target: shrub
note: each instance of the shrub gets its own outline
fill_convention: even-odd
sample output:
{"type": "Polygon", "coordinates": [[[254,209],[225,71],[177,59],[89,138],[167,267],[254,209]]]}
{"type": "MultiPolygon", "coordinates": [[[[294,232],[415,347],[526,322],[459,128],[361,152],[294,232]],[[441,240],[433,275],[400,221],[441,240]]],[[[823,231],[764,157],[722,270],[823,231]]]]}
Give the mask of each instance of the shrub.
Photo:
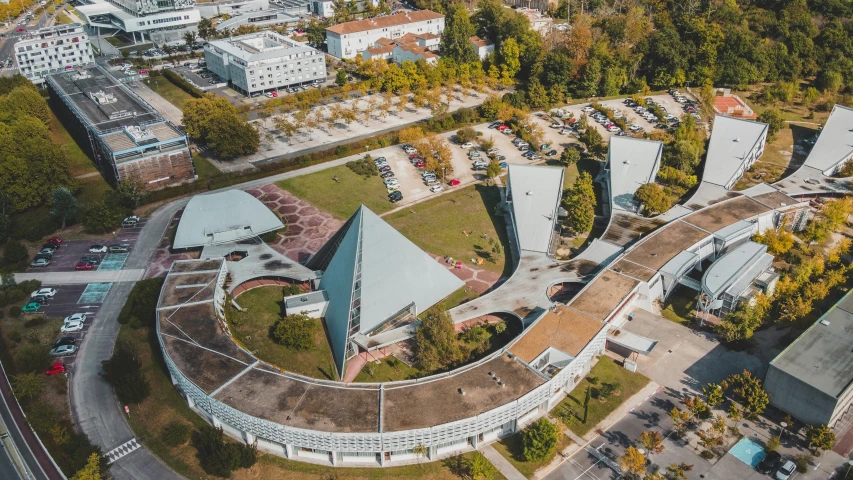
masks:
{"type": "Polygon", "coordinates": [[[808,471],[808,467],[812,461],[813,457],[807,454],[800,454],[795,457],[796,470],[800,473],[805,473],[808,471]]]}
{"type": "Polygon", "coordinates": [[[303,292],[302,291],[302,290],[298,285],[292,284],[284,287],[283,286],[282,292],[283,296],[288,296],[297,295],[303,292]]]}
{"type": "MultiPolygon", "coordinates": [[[[12,329],[9,333],[8,335],[10,339],[16,343],[20,343],[21,339],[22,339],[20,331],[17,329],[12,329]]],[[[0,311],[1,314],[3,312],[1,311],[0,311]]]]}
{"type": "Polygon", "coordinates": [[[544,418],[541,418],[526,428],[522,433],[523,457],[525,461],[541,461],[551,457],[554,453],[557,444],[559,431],[556,426],[544,418]]]}
{"type": "Polygon", "coordinates": [[[20,347],[17,352],[15,358],[15,364],[19,373],[34,373],[41,374],[50,364],[51,360],[49,354],[50,346],[41,344],[28,344],[20,347]]]}
{"type": "Polygon", "coordinates": [[[378,175],[378,169],[368,155],[367,157],[359,160],[347,162],[346,165],[349,169],[358,175],[368,178],[378,175]]]}
{"type": "Polygon", "coordinates": [[[21,309],[21,307],[16,305],[12,307],[9,311],[9,313],[12,318],[16,318],[20,317],[23,313],[21,309]]]}
{"type": "Polygon", "coordinates": [[[701,457],[707,460],[713,459],[715,455],[714,454],[711,450],[703,450],[700,454],[701,457]]]}
{"type": "Polygon", "coordinates": [[[781,444],[781,440],[779,436],[772,436],[768,441],[764,449],[767,453],[778,450],[781,444]]]}
{"type": "Polygon", "coordinates": [[[46,324],[48,318],[41,316],[29,319],[24,322],[24,328],[31,328],[46,324]]]}
{"type": "Polygon", "coordinates": [[[270,335],[275,342],[292,349],[297,350],[310,350],[314,345],[314,333],[316,324],[304,314],[296,314],[283,317],[275,322],[271,328],[270,335]]]}
{"type": "Polygon", "coordinates": [[[164,280],[163,278],[153,278],[140,281],[136,283],[118,317],[119,324],[129,324],[133,318],[137,319],[144,325],[153,325],[156,318],[156,306],[164,280]]]}
{"type": "Polygon", "coordinates": [[[187,424],[175,421],[166,426],[160,436],[162,442],[171,447],[177,447],[186,443],[189,439],[191,432],[191,427],[187,424]]]}
{"type": "Polygon", "coordinates": [[[191,84],[185,79],[173,71],[165,69],[160,73],[167,79],[181,89],[195,98],[201,98],[204,96],[204,92],[191,84]]]}
{"type": "Polygon", "coordinates": [[[3,250],[3,262],[5,266],[14,270],[20,270],[26,267],[26,263],[28,259],[29,254],[26,248],[22,243],[15,241],[8,241],[3,250]]]}
{"type": "Polygon", "coordinates": [[[127,342],[121,342],[110,359],[102,363],[104,371],[103,376],[113,387],[120,402],[124,404],[138,404],[150,395],[150,385],[141,370],[141,363],[137,357],[132,345],[127,342]]]}
{"type": "Polygon", "coordinates": [[[193,433],[192,442],[198,453],[198,458],[204,471],[212,475],[224,478],[230,477],[231,473],[240,468],[248,468],[255,464],[257,455],[255,446],[232,443],[226,443],[222,429],[206,425],[193,433]]]}

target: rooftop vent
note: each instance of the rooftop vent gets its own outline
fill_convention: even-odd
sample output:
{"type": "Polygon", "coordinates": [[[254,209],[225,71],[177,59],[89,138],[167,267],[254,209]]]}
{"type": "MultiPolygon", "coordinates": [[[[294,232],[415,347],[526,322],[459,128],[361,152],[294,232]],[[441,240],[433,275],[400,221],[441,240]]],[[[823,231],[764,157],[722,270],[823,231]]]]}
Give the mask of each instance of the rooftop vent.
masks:
{"type": "Polygon", "coordinates": [[[498,381],[498,385],[502,387],[505,387],[505,383],[504,383],[500,381],[498,381]]]}
{"type": "Polygon", "coordinates": [[[95,92],[90,92],[90,96],[92,100],[101,105],[111,104],[116,102],[117,100],[114,94],[110,93],[105,93],[103,90],[95,92]]]}
{"type": "Polygon", "coordinates": [[[630,164],[630,160],[628,159],[626,159],[623,163],[627,165],[630,164]]]}
{"type": "Polygon", "coordinates": [[[491,371],[488,372],[488,373],[490,377],[494,378],[495,376],[495,374],[491,371]]]}
{"type": "Polygon", "coordinates": [[[459,388],[458,390],[460,394],[464,396],[465,394],[466,396],[466,393],[464,389],[463,388],[459,388]]]}
{"type": "Polygon", "coordinates": [[[533,192],[532,191],[528,191],[527,190],[526,195],[531,196],[533,195],[533,192]]]}
{"type": "Polygon", "coordinates": [[[825,319],[821,319],[819,323],[825,326],[829,326],[830,324],[831,323],[827,320],[825,319]]]}
{"type": "Polygon", "coordinates": [[[306,302],[308,301],[307,297],[300,297],[300,301],[302,302],[306,302]]]}
{"type": "Polygon", "coordinates": [[[740,142],[740,138],[738,137],[734,139],[734,142],[740,142]]]}

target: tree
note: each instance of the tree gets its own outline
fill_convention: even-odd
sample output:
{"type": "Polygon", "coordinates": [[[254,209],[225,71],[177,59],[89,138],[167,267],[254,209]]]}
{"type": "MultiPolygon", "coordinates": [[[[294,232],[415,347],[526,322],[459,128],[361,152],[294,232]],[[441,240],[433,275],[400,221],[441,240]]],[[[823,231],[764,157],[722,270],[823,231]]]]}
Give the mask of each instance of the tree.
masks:
{"type": "Polygon", "coordinates": [[[708,383],[703,389],[703,393],[706,397],[708,405],[712,408],[720,404],[724,401],[724,388],[719,384],[708,383]]]}
{"type": "Polygon", "coordinates": [[[642,432],[638,443],[644,447],[649,454],[659,454],[664,450],[663,439],[660,432],[652,430],[653,431],[646,431],[642,432]]]}
{"type": "Polygon", "coordinates": [[[473,128],[469,127],[465,127],[465,128],[458,130],[456,134],[458,140],[462,142],[474,142],[477,138],[477,132],[473,128]]]}
{"type": "Polygon", "coordinates": [[[683,435],[686,430],[688,421],[690,420],[690,415],[688,412],[684,411],[677,407],[673,407],[668,414],[671,419],[673,423],[673,427],[677,436],[683,435]]]}
{"type": "Polygon", "coordinates": [[[768,124],[768,132],[767,137],[768,141],[773,141],[778,131],[785,126],[785,123],[780,112],[775,109],[767,109],[758,116],[757,121],[768,124]]]}
{"type": "Polygon", "coordinates": [[[10,241],[3,247],[3,263],[7,266],[13,269],[21,270],[25,269],[29,255],[27,248],[21,243],[17,241],[10,241]]]}
{"type": "Polygon", "coordinates": [[[137,174],[133,174],[124,178],[117,184],[116,189],[117,197],[121,205],[129,210],[135,209],[141,204],[146,192],[146,187],[141,178],[137,174]]]}
{"type": "Polygon", "coordinates": [[[68,220],[73,220],[80,208],[76,199],[66,187],[59,187],[51,192],[51,203],[52,207],[51,214],[61,221],[61,228],[64,229],[68,220]]]}
{"type": "Polygon", "coordinates": [[[522,435],[523,456],[524,460],[529,462],[546,460],[553,455],[557,445],[559,432],[557,427],[545,418],[541,418],[523,430],[522,435]]]}
{"type": "Polygon", "coordinates": [[[777,435],[773,435],[775,436],[771,436],[764,448],[765,452],[772,452],[777,451],[781,444],[781,438],[777,435]]]}
{"type": "Polygon", "coordinates": [[[520,56],[520,50],[517,41],[513,38],[507,38],[503,43],[499,52],[499,62],[501,66],[500,79],[501,83],[505,86],[513,85],[515,77],[521,69],[520,56]]]}
{"type": "Polygon", "coordinates": [[[36,373],[22,373],[13,377],[12,385],[16,397],[25,400],[34,400],[40,395],[44,388],[42,376],[36,373]]]}
{"type": "MultiPolygon", "coordinates": [[[[597,158],[601,158],[606,150],[602,135],[596,128],[587,126],[578,138],[586,147],[590,154],[597,158]]],[[[583,122],[586,116],[583,116],[581,122],[583,122]]]]}
{"type": "Polygon", "coordinates": [[[50,125],[51,119],[51,112],[44,98],[35,90],[26,86],[22,86],[14,89],[7,95],[0,97],[0,120],[9,123],[15,118],[23,116],[33,117],[41,122],[45,126],[50,125]]]}
{"type": "Polygon", "coordinates": [[[214,155],[224,159],[228,159],[257,152],[260,145],[260,133],[253,126],[237,115],[227,115],[214,120],[205,136],[205,141],[214,155]]]}
{"type": "Polygon", "coordinates": [[[89,205],[83,212],[83,224],[86,231],[92,233],[106,233],[116,228],[124,216],[124,212],[120,207],[113,202],[111,202],[109,197],[105,196],[102,200],[89,205]]]}
{"type": "Polygon", "coordinates": [[[630,445],[619,459],[623,472],[627,476],[634,478],[638,478],[646,473],[646,458],[639,450],[630,445]]]}
{"type": "Polygon", "coordinates": [[[321,46],[326,40],[326,28],[329,26],[327,22],[319,22],[315,19],[313,17],[306,28],[306,34],[308,42],[316,47],[321,46]]]}
{"type": "Polygon", "coordinates": [[[784,229],[769,229],[763,234],[754,235],[753,241],[766,245],[768,247],[768,251],[775,256],[784,255],[796,244],[795,237],[791,233],[784,229]]]}
{"type": "Polygon", "coordinates": [[[560,162],[564,167],[568,167],[575,164],[580,160],[581,156],[579,151],[575,148],[568,147],[564,149],[560,157],[560,162]]]}
{"type": "Polygon", "coordinates": [[[416,347],[415,351],[418,368],[429,373],[450,366],[462,359],[462,354],[456,339],[456,331],[450,318],[446,312],[433,312],[428,313],[417,328],[415,333],[416,347]]]}
{"type": "Polygon", "coordinates": [[[463,463],[467,471],[468,478],[472,480],[491,480],[497,475],[497,470],[480,452],[476,452],[472,455],[464,458],[463,463]]]}
{"type": "Polygon", "coordinates": [[[197,33],[195,32],[186,32],[183,37],[185,43],[188,48],[192,49],[192,47],[197,41],[197,33]]]}
{"type": "Polygon", "coordinates": [[[596,202],[591,176],[585,171],[580,174],[573,187],[564,195],[563,206],[568,211],[567,222],[568,226],[575,232],[579,234],[585,233],[591,230],[594,220],[594,210],[596,202]]]}
{"type": "Polygon", "coordinates": [[[693,466],[685,463],[679,464],[670,464],[667,468],[672,480],[686,480],[688,472],[692,471],[693,466]]]}
{"type": "Polygon", "coordinates": [[[716,328],[717,332],[723,335],[727,342],[732,342],[748,339],[752,337],[755,330],[761,325],[768,314],[770,306],[770,299],[766,296],[762,294],[756,295],[754,303],[742,302],[735,311],[725,314],[723,320],[716,328]]]}
{"type": "Polygon", "coordinates": [[[19,373],[33,373],[37,375],[43,375],[44,370],[50,365],[51,358],[48,353],[50,349],[48,345],[38,344],[26,344],[19,347],[17,350],[14,363],[19,373]]]}
{"type": "Polygon", "coordinates": [[[336,73],[335,81],[336,85],[341,86],[343,86],[348,83],[348,78],[347,73],[346,71],[342,69],[338,69],[336,73]]]}
{"type": "Polygon", "coordinates": [[[486,171],[488,178],[494,178],[499,176],[502,172],[502,168],[497,160],[492,160],[489,164],[486,171]]]}
{"type": "Polygon", "coordinates": [[[836,436],[825,424],[820,426],[810,426],[807,431],[806,438],[811,449],[815,456],[820,456],[823,451],[831,450],[834,446],[836,442],[836,436]]]}
{"type": "Polygon", "coordinates": [[[479,60],[477,52],[470,39],[475,33],[475,29],[470,20],[467,9],[461,4],[457,4],[445,18],[445,27],[442,34],[441,47],[442,56],[454,60],[459,64],[462,64],[479,60]]]}
{"type": "Polygon", "coordinates": [[[527,92],[528,103],[531,107],[538,108],[547,108],[550,103],[548,93],[538,79],[534,78],[528,85],[527,92]]]}
{"type": "Polygon", "coordinates": [[[256,446],[226,442],[222,429],[208,425],[204,425],[192,435],[193,444],[198,452],[198,459],[205,473],[224,478],[230,477],[232,472],[240,468],[249,468],[256,462],[257,456],[256,446]]]}
{"type": "Polygon", "coordinates": [[[109,360],[102,362],[104,372],[103,376],[113,387],[119,400],[123,404],[139,404],[150,395],[150,385],[142,371],[142,364],[136,354],[134,347],[128,342],[121,342],[109,360]]]}
{"type": "Polygon", "coordinates": [[[101,456],[96,453],[92,453],[88,458],[85,466],[74,474],[71,480],[102,480],[101,469],[101,456]]]}
{"type": "Polygon", "coordinates": [[[216,35],[216,29],[212,23],[211,19],[205,17],[201,18],[197,24],[198,36],[206,40],[210,39],[216,35]]]}
{"type": "Polygon", "coordinates": [[[754,376],[748,370],[744,370],[742,374],[734,374],[726,380],[735,395],[736,400],[744,406],[751,416],[755,416],[763,413],[769,403],[769,396],[763,388],[760,380],[754,376]]]}
{"type": "Polygon", "coordinates": [[[314,336],[316,324],[307,315],[301,314],[293,314],[281,318],[274,323],[269,334],[276,343],[295,350],[308,350],[314,347],[314,336]]]}
{"type": "Polygon", "coordinates": [[[647,183],[640,186],[634,194],[634,200],[642,206],[642,210],[645,215],[650,216],[663,213],[669,210],[672,205],[672,200],[660,186],[654,183],[647,183]]]}

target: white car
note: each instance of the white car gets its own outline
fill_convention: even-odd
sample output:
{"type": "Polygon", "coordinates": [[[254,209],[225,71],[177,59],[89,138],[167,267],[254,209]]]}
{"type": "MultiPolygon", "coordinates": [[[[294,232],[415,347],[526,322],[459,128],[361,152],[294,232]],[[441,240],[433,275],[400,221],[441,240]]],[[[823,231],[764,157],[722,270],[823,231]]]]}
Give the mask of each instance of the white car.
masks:
{"type": "Polygon", "coordinates": [[[496,148],[492,148],[487,151],[488,154],[496,154],[500,151],[496,148]]]}
{"type": "Polygon", "coordinates": [[[70,322],[66,323],[61,327],[60,331],[63,333],[68,333],[81,331],[84,327],[84,323],[80,321],[70,322]]]}
{"type": "Polygon", "coordinates": [[[430,190],[433,193],[435,193],[443,191],[443,187],[440,185],[435,185],[431,187],[430,190]]]}
{"type": "Polygon", "coordinates": [[[42,288],[31,293],[31,298],[37,296],[42,295],[48,297],[52,297],[57,293],[56,289],[47,287],[46,288],[42,288]]]}
{"type": "Polygon", "coordinates": [[[775,474],[774,478],[777,480],[789,480],[793,474],[796,468],[795,462],[789,460],[779,468],[775,474]]]}
{"type": "Polygon", "coordinates": [[[614,133],[621,131],[621,130],[617,125],[616,127],[615,125],[608,128],[608,131],[614,133]]]}
{"type": "Polygon", "coordinates": [[[555,122],[551,124],[551,128],[562,128],[563,126],[564,125],[560,122],[555,122]]]}
{"type": "Polygon", "coordinates": [[[583,109],[584,112],[590,112],[595,111],[595,107],[594,109],[593,107],[588,105],[589,106],[585,106],[583,109]]]}
{"type": "Polygon", "coordinates": [[[466,142],[459,146],[462,148],[465,149],[473,148],[474,146],[474,144],[470,142],[466,142]]]}
{"type": "Polygon", "coordinates": [[[87,319],[87,314],[83,313],[75,313],[71,315],[66,317],[65,316],[64,323],[66,324],[79,321],[80,322],[85,322],[87,319]]]}
{"type": "Polygon", "coordinates": [[[387,186],[385,187],[392,186],[400,186],[399,181],[398,181],[394,178],[388,178],[390,179],[385,179],[387,180],[383,183],[387,186]]]}
{"type": "Polygon", "coordinates": [[[89,253],[107,253],[109,248],[105,245],[93,245],[89,247],[89,253]]]}

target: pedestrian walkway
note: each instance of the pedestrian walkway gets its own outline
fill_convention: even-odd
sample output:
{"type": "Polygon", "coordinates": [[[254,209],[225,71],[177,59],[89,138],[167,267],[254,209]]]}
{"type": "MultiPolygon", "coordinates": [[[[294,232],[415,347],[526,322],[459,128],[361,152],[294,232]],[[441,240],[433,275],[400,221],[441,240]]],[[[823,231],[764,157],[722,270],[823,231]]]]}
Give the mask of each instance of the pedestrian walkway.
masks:
{"type": "Polygon", "coordinates": [[[108,458],[108,463],[113,463],[117,460],[129,454],[137,449],[141,447],[136,438],[130,440],[108,452],[104,456],[108,458]]]}
{"type": "Polygon", "coordinates": [[[135,282],[143,279],[144,269],[126,269],[125,270],[97,271],[59,272],[18,273],[14,274],[14,278],[17,283],[30,280],[37,280],[46,285],[58,285],[79,284],[102,283],[127,282],[135,282]]]}
{"type": "Polygon", "coordinates": [[[484,445],[480,450],[483,455],[488,459],[507,480],[526,480],[526,477],[522,474],[504,457],[490,445],[484,445]]]}

